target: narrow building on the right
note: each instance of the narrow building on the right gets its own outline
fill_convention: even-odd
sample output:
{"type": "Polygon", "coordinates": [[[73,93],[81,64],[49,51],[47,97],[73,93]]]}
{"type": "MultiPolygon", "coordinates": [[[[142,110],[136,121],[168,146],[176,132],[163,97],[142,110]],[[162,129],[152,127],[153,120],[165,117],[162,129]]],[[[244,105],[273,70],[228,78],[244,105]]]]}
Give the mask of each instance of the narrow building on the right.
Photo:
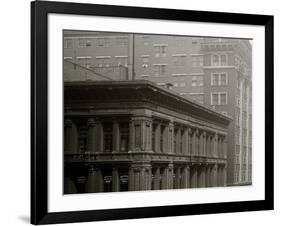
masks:
{"type": "Polygon", "coordinates": [[[205,38],[201,40],[201,53],[204,57],[204,63],[203,67],[204,73],[204,105],[208,106],[224,114],[231,116],[233,120],[229,127],[228,132],[229,136],[228,143],[228,160],[227,179],[228,185],[247,185],[252,183],[252,178],[251,174],[252,168],[252,68],[252,47],[249,40],[218,38],[205,38]]]}

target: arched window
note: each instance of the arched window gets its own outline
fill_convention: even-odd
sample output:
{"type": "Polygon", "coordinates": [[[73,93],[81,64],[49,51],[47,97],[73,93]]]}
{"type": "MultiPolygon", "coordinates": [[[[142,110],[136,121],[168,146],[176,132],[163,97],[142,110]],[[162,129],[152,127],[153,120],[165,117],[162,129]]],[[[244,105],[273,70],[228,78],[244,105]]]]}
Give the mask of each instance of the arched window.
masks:
{"type": "Polygon", "coordinates": [[[212,65],[214,66],[218,66],[219,64],[219,56],[217,55],[213,55],[212,58],[212,65]]]}
{"type": "Polygon", "coordinates": [[[223,66],[227,65],[227,59],[226,55],[222,55],[220,56],[221,58],[221,65],[223,66]]]}

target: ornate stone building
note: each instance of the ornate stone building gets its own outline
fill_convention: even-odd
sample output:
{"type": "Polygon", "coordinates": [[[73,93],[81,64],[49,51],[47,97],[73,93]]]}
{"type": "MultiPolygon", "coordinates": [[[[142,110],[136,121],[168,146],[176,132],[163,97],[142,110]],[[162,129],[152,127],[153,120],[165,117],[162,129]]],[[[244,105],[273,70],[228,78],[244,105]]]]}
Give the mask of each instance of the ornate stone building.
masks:
{"type": "Polygon", "coordinates": [[[220,186],[226,186],[227,176],[227,152],[228,126],[231,120],[228,116],[223,115],[181,96],[170,90],[156,85],[149,81],[111,81],[79,82],[65,82],[64,93],[65,108],[64,155],[64,194],[92,192],[132,191],[145,190],[174,189],[220,186]]]}

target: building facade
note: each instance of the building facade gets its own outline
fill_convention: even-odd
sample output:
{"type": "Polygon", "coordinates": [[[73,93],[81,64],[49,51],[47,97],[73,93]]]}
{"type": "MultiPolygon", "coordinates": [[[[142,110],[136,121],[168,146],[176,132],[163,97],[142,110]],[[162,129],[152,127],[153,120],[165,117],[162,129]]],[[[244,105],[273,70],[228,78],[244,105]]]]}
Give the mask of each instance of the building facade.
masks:
{"type": "MultiPolygon", "coordinates": [[[[64,33],[64,56],[65,60],[85,67],[99,75],[97,80],[149,80],[161,86],[168,87],[183,97],[190,98],[207,107],[233,118],[228,130],[228,162],[227,181],[228,185],[236,185],[251,184],[252,152],[252,111],[251,62],[252,48],[249,40],[217,38],[189,37],[183,36],[140,34],[85,32],[69,32],[64,33]]],[[[67,81],[84,80],[81,76],[75,76],[67,81]]],[[[96,80],[88,75],[87,80],[96,80]]]]}
{"type": "Polygon", "coordinates": [[[227,154],[228,126],[231,120],[230,118],[184,98],[174,92],[158,86],[148,81],[96,81],[94,82],[66,82],[64,91],[65,99],[64,153],[65,175],[64,190],[65,194],[92,192],[104,192],[150,190],[191,188],[221,186],[226,186],[227,174],[227,154]]]}

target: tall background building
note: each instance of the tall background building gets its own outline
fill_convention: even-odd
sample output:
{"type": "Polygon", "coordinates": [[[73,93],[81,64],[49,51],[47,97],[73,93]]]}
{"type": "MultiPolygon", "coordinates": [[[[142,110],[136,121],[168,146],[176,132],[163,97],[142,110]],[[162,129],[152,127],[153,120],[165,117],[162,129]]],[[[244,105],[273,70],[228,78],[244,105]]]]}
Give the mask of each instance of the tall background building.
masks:
{"type": "Polygon", "coordinates": [[[183,97],[190,98],[199,103],[233,118],[228,130],[227,179],[228,185],[234,185],[251,184],[252,180],[251,175],[252,162],[251,158],[252,148],[252,77],[252,49],[250,40],[218,38],[189,37],[183,36],[140,34],[97,32],[64,31],[64,77],[66,81],[89,80],[149,80],[174,91],[183,97]]]}

